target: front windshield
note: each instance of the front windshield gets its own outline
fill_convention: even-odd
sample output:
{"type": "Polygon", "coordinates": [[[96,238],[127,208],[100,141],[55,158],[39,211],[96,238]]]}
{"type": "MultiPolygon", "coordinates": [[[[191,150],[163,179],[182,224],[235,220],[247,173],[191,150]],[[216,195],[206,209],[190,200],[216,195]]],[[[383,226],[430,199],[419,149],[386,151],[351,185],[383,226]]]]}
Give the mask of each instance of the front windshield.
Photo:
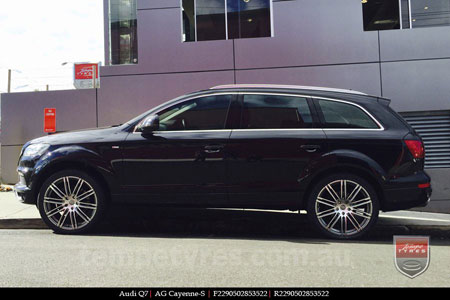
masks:
{"type": "Polygon", "coordinates": [[[185,95],[184,95],[171,100],[167,102],[161,104],[157,106],[130,120],[126,122],[126,124],[133,125],[137,123],[145,117],[154,113],[158,111],[164,107],[178,101],[179,100],[187,96],[185,95]]]}

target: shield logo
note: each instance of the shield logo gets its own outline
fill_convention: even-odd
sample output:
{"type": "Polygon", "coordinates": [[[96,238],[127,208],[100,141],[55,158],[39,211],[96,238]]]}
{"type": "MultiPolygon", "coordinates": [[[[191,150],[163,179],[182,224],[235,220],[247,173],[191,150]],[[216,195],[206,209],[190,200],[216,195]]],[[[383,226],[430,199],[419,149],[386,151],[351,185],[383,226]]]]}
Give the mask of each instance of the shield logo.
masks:
{"type": "Polygon", "coordinates": [[[429,240],[429,236],[394,236],[395,265],[398,271],[408,277],[413,278],[425,272],[428,267],[430,259],[429,240]]]}

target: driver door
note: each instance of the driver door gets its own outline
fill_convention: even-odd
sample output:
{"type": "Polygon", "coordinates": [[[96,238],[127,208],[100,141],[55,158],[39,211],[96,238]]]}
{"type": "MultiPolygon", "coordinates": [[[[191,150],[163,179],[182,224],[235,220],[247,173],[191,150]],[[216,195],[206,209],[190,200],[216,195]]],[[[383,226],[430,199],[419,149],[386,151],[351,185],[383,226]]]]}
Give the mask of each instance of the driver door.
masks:
{"type": "Polygon", "coordinates": [[[181,102],[159,112],[160,129],[150,134],[144,134],[137,132],[129,134],[123,147],[124,159],[125,190],[136,200],[167,204],[173,203],[218,205],[227,201],[226,181],[225,150],[232,130],[225,129],[228,111],[234,95],[226,94],[199,97],[181,102]]]}

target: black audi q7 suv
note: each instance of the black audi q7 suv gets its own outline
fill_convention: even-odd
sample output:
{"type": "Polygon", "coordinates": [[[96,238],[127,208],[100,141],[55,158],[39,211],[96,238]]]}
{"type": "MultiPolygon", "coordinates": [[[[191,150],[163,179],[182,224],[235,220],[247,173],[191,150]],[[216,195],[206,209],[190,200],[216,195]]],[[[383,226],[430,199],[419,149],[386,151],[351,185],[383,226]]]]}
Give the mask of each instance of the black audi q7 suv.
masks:
{"type": "Polygon", "coordinates": [[[156,206],[275,209],[280,210],[306,210],[312,224],[328,237],[346,239],[360,237],[375,224],[380,210],[389,211],[427,205],[431,194],[430,178],[424,171],[424,148],[421,138],[400,116],[389,107],[389,100],[353,91],[295,86],[253,85],[228,85],[185,95],[154,108],[124,124],[115,127],[55,134],[35,139],[25,144],[20,155],[18,170],[20,180],[14,188],[21,202],[37,205],[42,218],[50,228],[59,233],[84,233],[98,223],[108,206],[113,203],[143,203],[156,206]]]}

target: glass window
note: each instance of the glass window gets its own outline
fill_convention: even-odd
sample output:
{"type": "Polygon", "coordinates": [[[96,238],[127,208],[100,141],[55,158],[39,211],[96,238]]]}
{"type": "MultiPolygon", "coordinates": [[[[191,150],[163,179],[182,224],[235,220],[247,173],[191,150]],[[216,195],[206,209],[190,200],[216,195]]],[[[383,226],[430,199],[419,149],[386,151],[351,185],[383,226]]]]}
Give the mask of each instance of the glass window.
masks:
{"type": "Polygon", "coordinates": [[[182,0],[182,4],[183,26],[183,34],[182,38],[183,42],[191,42],[196,40],[195,31],[195,26],[196,22],[195,17],[195,0],[182,0]]]}
{"type": "Polygon", "coordinates": [[[366,114],[363,110],[353,105],[340,102],[324,100],[318,100],[317,103],[318,103],[323,117],[324,127],[327,128],[351,128],[374,129],[379,128],[372,118],[366,114]]]}
{"type": "Polygon", "coordinates": [[[158,113],[160,121],[160,131],[198,130],[205,130],[224,129],[225,124],[231,99],[231,95],[220,95],[218,96],[211,96],[195,99],[178,104],[162,111],[163,112],[158,113]]]}
{"type": "Polygon", "coordinates": [[[400,29],[400,18],[399,1],[395,0],[363,0],[363,11],[364,31],[382,30],[395,29],[400,29]]]}
{"type": "Polygon", "coordinates": [[[450,0],[411,0],[411,17],[412,21],[411,24],[413,28],[418,27],[448,26],[450,25],[450,0]]]}
{"type": "Polygon", "coordinates": [[[293,128],[312,128],[312,119],[308,104],[305,98],[287,96],[269,95],[244,95],[244,105],[242,117],[241,127],[245,129],[270,129],[293,128]]]}
{"type": "Polygon", "coordinates": [[[197,36],[197,41],[215,40],[226,39],[225,20],[225,0],[195,0],[196,4],[196,14],[197,36]]]}
{"type": "Polygon", "coordinates": [[[186,42],[243,38],[266,37],[271,37],[271,0],[181,0],[182,8],[182,41],[186,42]]]}
{"type": "Polygon", "coordinates": [[[406,29],[420,27],[450,26],[450,0],[385,0],[362,0],[363,6],[364,30],[368,31],[375,30],[400,29],[406,29]]]}
{"type": "Polygon", "coordinates": [[[137,47],[137,26],[136,13],[137,9],[136,4],[136,0],[109,0],[109,20],[110,38],[109,42],[110,46],[110,64],[114,65],[121,64],[135,64],[138,62],[137,47]]]}
{"type": "Polygon", "coordinates": [[[228,34],[228,38],[233,39],[239,38],[270,37],[271,35],[271,31],[270,0],[237,0],[231,1],[227,1],[228,34]]]}

